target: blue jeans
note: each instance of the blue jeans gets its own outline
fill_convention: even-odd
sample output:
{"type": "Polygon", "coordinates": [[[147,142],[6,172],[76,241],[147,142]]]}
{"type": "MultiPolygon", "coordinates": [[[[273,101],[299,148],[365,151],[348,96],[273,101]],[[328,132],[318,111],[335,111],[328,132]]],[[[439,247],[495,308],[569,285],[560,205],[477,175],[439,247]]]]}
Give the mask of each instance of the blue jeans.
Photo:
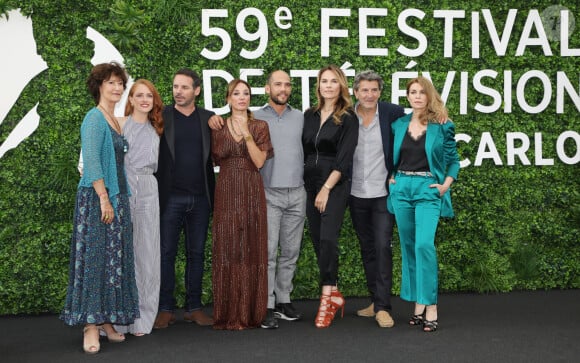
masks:
{"type": "Polygon", "coordinates": [[[186,292],[185,311],[201,310],[202,281],[204,262],[204,253],[210,214],[210,207],[206,195],[189,195],[171,194],[161,216],[160,234],[161,238],[161,275],[159,311],[171,311],[175,309],[176,301],[174,296],[175,282],[175,262],[181,230],[184,229],[186,258],[185,275],[185,288],[186,292]]]}

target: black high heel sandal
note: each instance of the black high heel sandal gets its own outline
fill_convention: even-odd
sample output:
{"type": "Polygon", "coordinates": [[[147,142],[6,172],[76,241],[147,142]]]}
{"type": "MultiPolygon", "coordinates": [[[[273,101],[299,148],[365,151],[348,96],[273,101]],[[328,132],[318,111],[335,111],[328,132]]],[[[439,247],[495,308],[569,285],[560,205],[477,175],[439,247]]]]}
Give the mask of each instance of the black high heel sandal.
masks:
{"type": "Polygon", "coordinates": [[[409,321],[409,325],[414,326],[419,326],[423,325],[425,310],[426,312],[425,308],[424,308],[422,313],[413,315],[410,319],[409,321]]]}
{"type": "Polygon", "coordinates": [[[434,332],[437,330],[438,326],[438,320],[433,320],[431,321],[427,320],[426,319],[423,325],[423,331],[426,332],[434,332]]]}
{"type": "Polygon", "coordinates": [[[422,314],[420,315],[414,315],[410,318],[409,323],[409,325],[414,326],[418,326],[423,325],[423,316],[422,314]]]}

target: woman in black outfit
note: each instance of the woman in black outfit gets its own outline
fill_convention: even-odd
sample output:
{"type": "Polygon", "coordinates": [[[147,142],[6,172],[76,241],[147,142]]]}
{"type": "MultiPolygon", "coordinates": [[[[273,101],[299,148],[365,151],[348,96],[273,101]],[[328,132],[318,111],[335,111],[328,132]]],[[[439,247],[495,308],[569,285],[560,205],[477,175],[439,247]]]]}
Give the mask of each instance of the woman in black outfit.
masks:
{"type": "Polygon", "coordinates": [[[358,139],[358,121],[354,113],[344,73],[337,66],[329,65],[319,71],[317,79],[317,96],[318,104],[305,112],[304,126],[302,139],[305,158],[304,180],[307,193],[307,216],[312,240],[319,265],[322,290],[319,309],[315,321],[316,328],[327,328],[340,308],[344,314],[345,299],[337,288],[338,262],[338,240],[350,190],[350,177],[353,155],[358,139]]]}

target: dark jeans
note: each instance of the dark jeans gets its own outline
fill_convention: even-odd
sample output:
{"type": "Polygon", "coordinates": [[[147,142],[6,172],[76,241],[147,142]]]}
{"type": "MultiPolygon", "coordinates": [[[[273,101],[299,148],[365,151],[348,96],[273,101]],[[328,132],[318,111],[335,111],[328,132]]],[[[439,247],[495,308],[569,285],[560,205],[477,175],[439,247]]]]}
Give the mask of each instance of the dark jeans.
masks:
{"type": "Polygon", "coordinates": [[[317,193],[311,192],[307,192],[307,204],[306,213],[308,220],[309,229],[317,258],[320,271],[321,286],[333,285],[337,285],[338,271],[339,250],[338,241],[343,220],[346,209],[348,197],[350,190],[350,182],[345,182],[338,184],[330,191],[328,202],[324,213],[320,213],[314,205],[315,198],[317,193]]]}
{"type": "Polygon", "coordinates": [[[185,286],[186,292],[185,311],[189,311],[201,309],[202,278],[203,274],[205,241],[206,241],[210,214],[210,208],[206,195],[187,195],[171,194],[161,216],[160,232],[161,236],[161,277],[159,311],[171,311],[175,309],[176,301],[174,296],[175,282],[175,262],[181,230],[184,229],[185,241],[186,264],[185,271],[185,286]]]}
{"type": "Polygon", "coordinates": [[[351,195],[349,199],[349,205],[352,222],[360,244],[361,254],[368,287],[374,306],[375,313],[381,310],[391,310],[392,266],[392,248],[391,244],[394,221],[394,215],[388,212],[386,206],[386,197],[372,198],[358,198],[351,195]]]}

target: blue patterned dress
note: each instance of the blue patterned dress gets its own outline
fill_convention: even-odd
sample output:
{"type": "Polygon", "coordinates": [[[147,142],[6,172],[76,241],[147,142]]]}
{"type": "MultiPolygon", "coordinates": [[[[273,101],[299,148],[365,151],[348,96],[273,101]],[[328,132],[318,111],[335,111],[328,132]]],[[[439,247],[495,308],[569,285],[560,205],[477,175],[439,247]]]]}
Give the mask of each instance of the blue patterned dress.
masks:
{"type": "Polygon", "coordinates": [[[112,323],[122,325],[133,323],[139,316],[138,297],[135,279],[134,260],[128,187],[124,171],[124,153],[127,147],[126,141],[109,126],[112,137],[116,163],[119,194],[113,196],[111,201],[115,208],[115,218],[111,224],[106,224],[101,221],[100,200],[94,188],[80,186],[77,192],[70,257],[69,282],[64,309],[60,317],[67,325],[112,323]]]}

